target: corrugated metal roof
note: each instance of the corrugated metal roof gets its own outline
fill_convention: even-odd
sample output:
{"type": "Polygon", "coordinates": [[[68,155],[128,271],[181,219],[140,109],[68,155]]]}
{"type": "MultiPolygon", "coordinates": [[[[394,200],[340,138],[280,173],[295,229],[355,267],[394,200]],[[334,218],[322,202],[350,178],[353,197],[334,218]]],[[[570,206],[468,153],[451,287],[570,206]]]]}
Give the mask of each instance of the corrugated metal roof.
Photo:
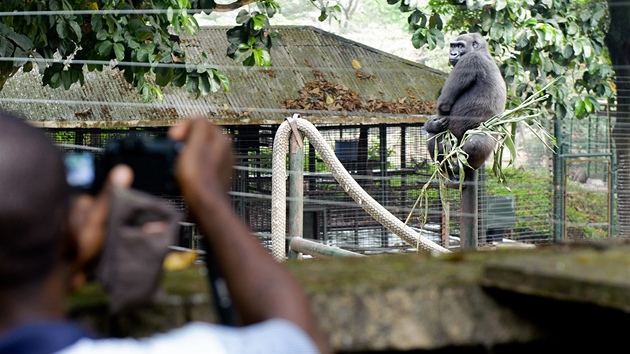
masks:
{"type": "Polygon", "coordinates": [[[7,81],[0,95],[0,105],[6,110],[17,113],[40,125],[54,127],[96,127],[151,126],[170,125],[194,115],[206,115],[219,124],[278,124],[293,113],[298,113],[315,123],[368,123],[419,122],[426,120],[425,115],[380,114],[345,112],[282,110],[284,100],[299,98],[298,91],[321,74],[325,80],[348,88],[364,99],[375,98],[387,101],[395,101],[412,96],[419,100],[434,102],[447,75],[436,70],[312,27],[281,27],[273,29],[281,35],[280,45],[272,50],[273,66],[269,69],[254,67],[243,67],[226,56],[227,41],[225,33],[227,28],[203,27],[193,36],[182,36],[181,40],[190,62],[199,60],[201,51],[205,51],[211,60],[230,80],[231,90],[197,98],[189,94],[182,88],[168,87],[164,89],[164,100],[145,103],[135,89],[126,83],[121,73],[114,69],[106,69],[101,72],[87,72],[85,86],[74,85],[68,90],[43,87],[37,69],[27,73],[20,72],[7,81]],[[353,59],[359,61],[363,75],[358,75],[352,64],[353,59]],[[370,75],[370,79],[360,78],[370,75]]]}

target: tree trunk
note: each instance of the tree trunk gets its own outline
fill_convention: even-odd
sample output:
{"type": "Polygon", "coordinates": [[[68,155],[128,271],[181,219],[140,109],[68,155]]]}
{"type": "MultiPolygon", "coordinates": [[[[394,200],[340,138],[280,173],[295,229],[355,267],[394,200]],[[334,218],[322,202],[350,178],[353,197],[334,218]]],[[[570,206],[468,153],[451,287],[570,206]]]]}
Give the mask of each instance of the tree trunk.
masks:
{"type": "Polygon", "coordinates": [[[617,169],[616,173],[617,181],[616,191],[617,191],[618,237],[630,238],[630,66],[630,41],[627,36],[630,31],[630,9],[625,1],[617,0],[609,0],[611,21],[609,30],[605,40],[616,75],[615,80],[617,96],[617,110],[613,113],[616,120],[612,133],[615,145],[617,169]]]}

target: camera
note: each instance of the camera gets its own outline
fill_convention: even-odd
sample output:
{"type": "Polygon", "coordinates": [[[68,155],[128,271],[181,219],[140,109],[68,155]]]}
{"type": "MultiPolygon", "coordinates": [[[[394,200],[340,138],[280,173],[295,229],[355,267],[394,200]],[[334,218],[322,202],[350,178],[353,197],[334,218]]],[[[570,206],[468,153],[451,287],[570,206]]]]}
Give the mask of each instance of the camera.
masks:
{"type": "Polygon", "coordinates": [[[71,187],[77,191],[95,194],[101,190],[109,172],[115,165],[124,164],[133,169],[134,177],[132,188],[156,195],[177,196],[179,192],[175,175],[175,163],[180,151],[183,147],[183,143],[166,138],[129,137],[109,141],[102,154],[96,155],[87,152],[75,153],[66,153],[65,160],[67,175],[67,180],[71,187]]]}

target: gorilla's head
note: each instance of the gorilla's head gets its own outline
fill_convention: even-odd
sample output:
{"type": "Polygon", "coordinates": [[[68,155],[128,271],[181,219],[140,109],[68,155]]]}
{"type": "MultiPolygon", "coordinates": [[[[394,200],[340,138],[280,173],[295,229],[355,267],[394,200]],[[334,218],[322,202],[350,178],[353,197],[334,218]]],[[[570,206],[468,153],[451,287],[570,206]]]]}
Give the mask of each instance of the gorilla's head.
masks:
{"type": "Polygon", "coordinates": [[[476,33],[467,33],[469,34],[464,34],[457,37],[456,40],[451,42],[450,45],[449,63],[454,67],[462,57],[468,53],[472,52],[483,51],[487,51],[487,43],[480,34],[476,33]]]}

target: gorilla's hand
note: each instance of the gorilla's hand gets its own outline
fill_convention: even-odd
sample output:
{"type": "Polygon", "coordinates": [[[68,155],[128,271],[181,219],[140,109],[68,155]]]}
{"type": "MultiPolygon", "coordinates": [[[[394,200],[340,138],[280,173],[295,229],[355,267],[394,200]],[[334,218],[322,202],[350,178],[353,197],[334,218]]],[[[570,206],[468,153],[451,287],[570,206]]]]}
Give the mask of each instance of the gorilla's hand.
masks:
{"type": "Polygon", "coordinates": [[[448,129],[448,118],[443,116],[432,116],[425,124],[425,129],[428,133],[437,134],[444,131],[448,129]]]}

